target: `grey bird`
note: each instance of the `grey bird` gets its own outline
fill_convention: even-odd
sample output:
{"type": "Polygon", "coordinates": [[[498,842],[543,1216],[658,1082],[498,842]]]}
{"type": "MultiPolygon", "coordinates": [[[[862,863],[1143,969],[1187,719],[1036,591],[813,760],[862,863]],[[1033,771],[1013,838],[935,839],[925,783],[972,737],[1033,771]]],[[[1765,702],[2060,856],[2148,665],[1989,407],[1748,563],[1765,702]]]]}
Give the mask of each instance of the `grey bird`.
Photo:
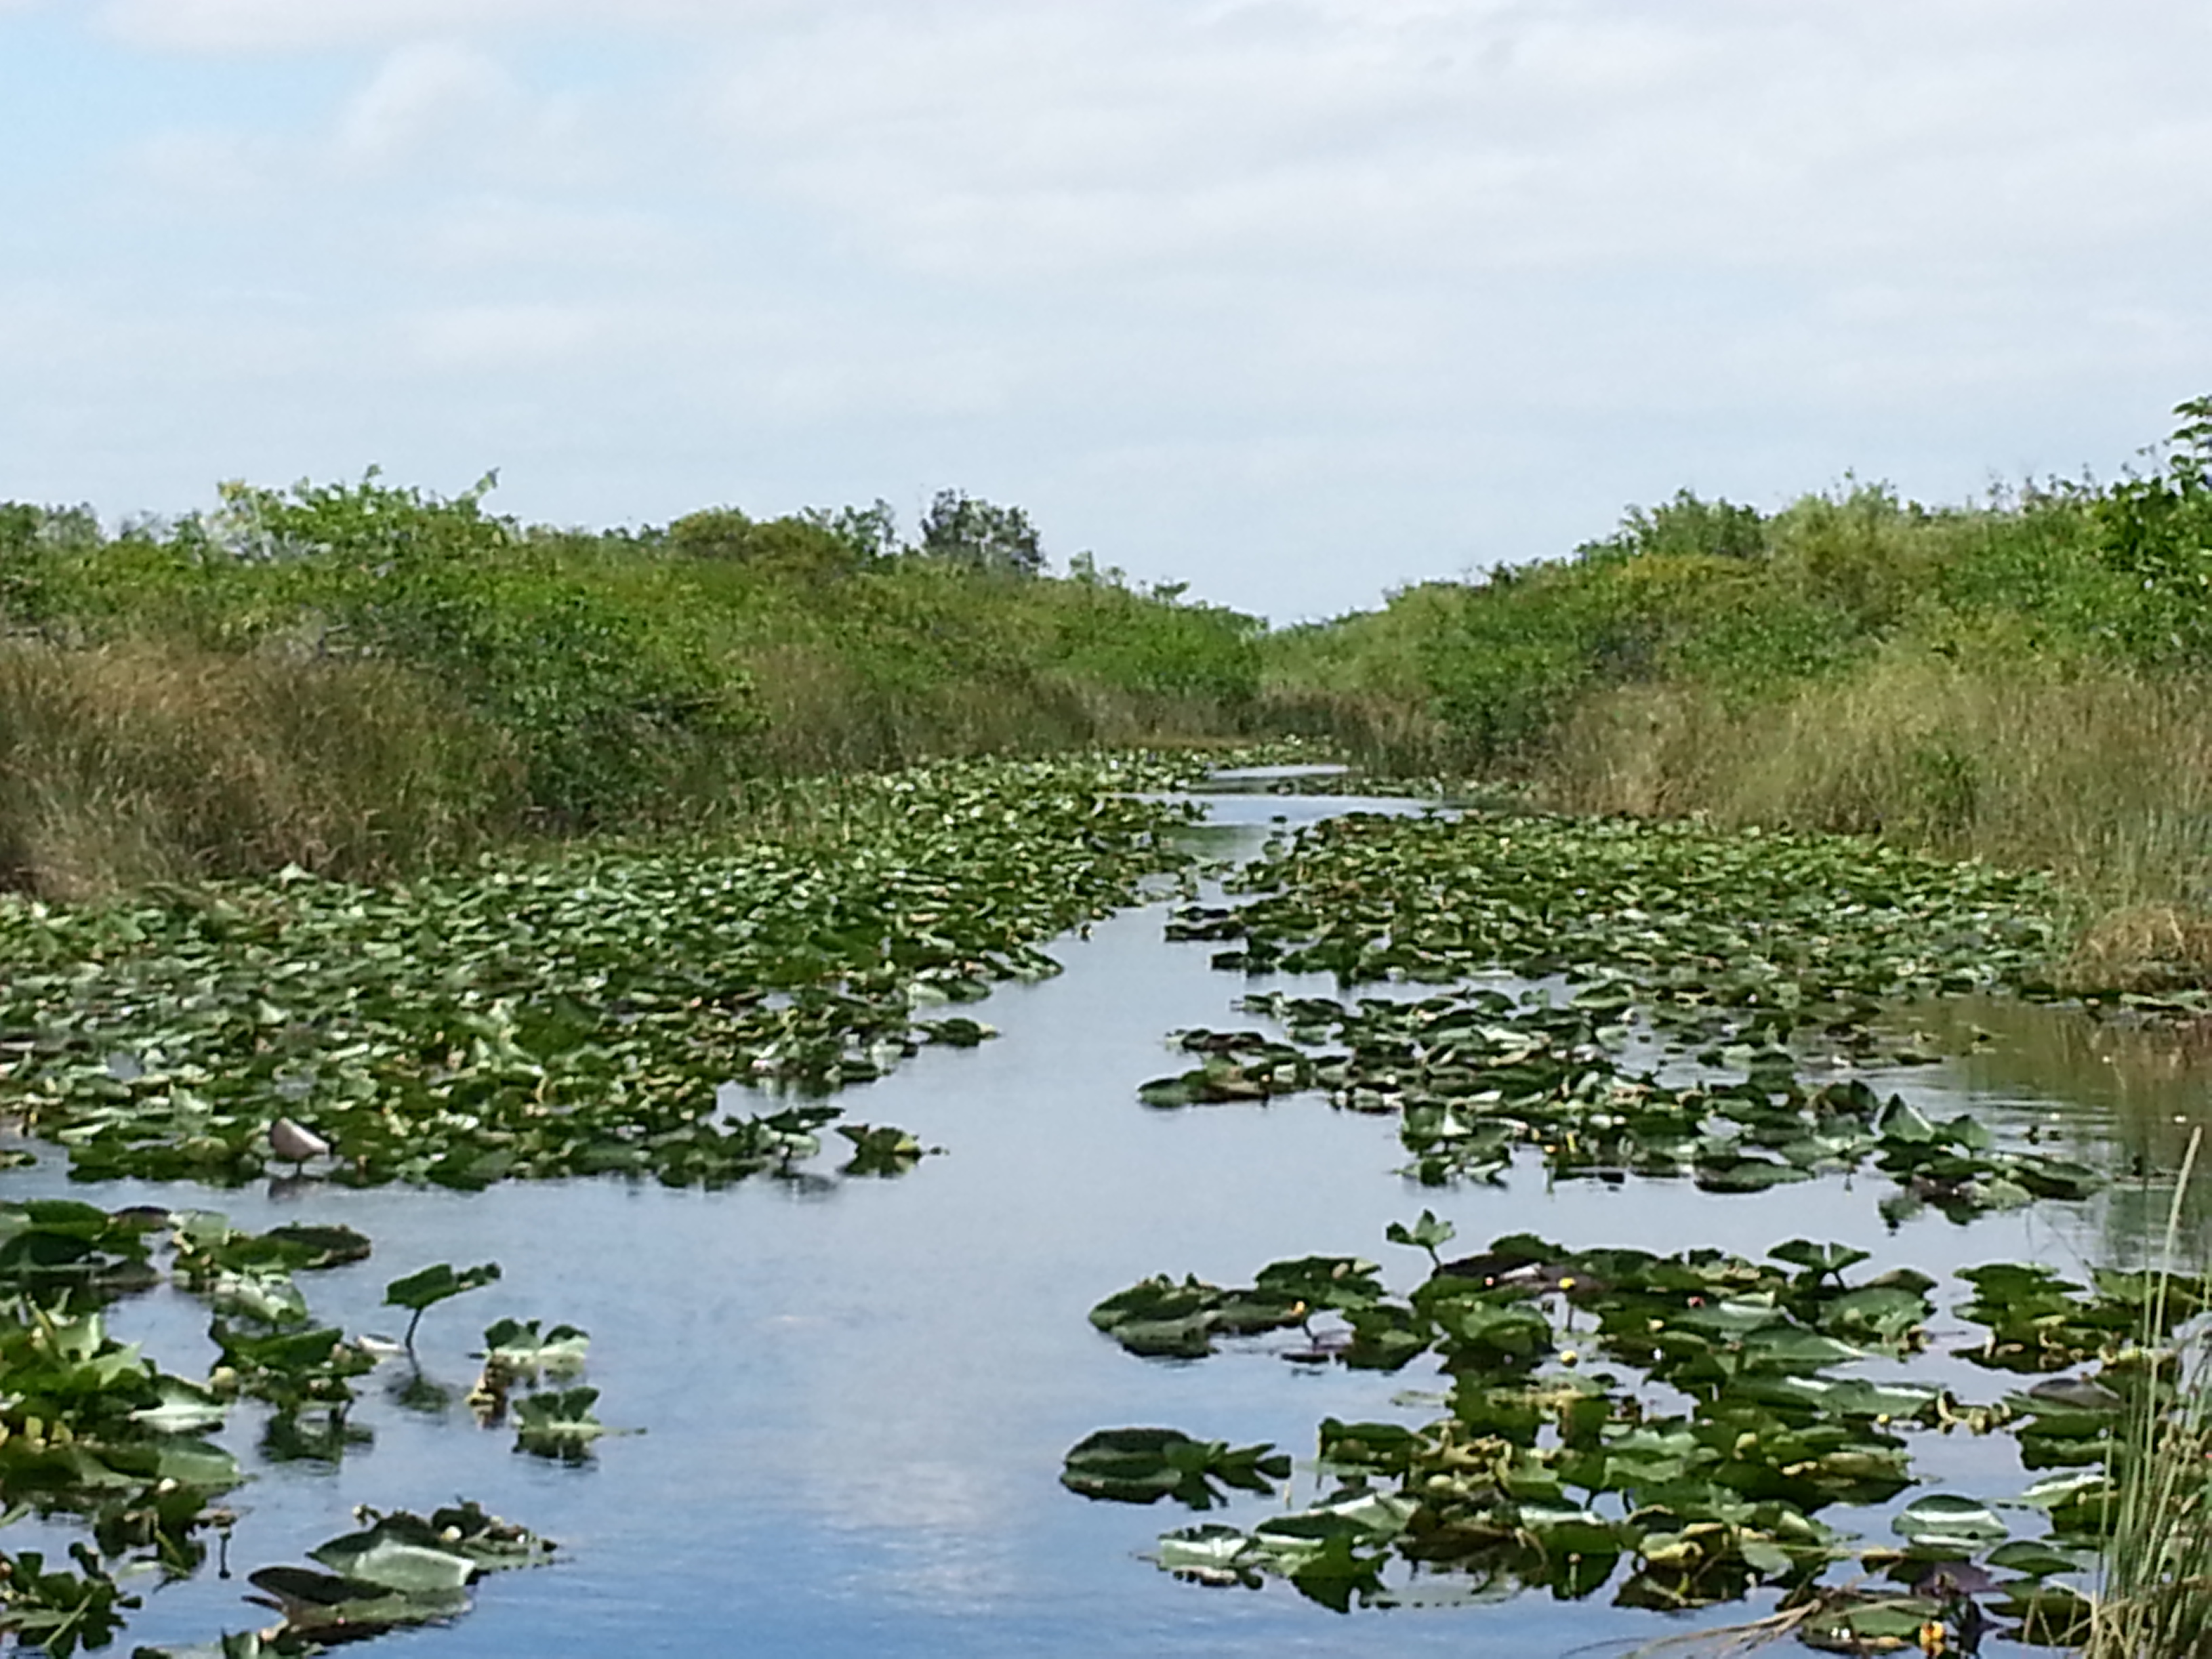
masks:
{"type": "Polygon", "coordinates": [[[329,1153],[332,1150],[329,1142],[287,1117],[279,1117],[271,1125],[269,1134],[271,1149],[276,1157],[295,1163],[295,1176],[300,1174],[306,1160],[329,1153]]]}

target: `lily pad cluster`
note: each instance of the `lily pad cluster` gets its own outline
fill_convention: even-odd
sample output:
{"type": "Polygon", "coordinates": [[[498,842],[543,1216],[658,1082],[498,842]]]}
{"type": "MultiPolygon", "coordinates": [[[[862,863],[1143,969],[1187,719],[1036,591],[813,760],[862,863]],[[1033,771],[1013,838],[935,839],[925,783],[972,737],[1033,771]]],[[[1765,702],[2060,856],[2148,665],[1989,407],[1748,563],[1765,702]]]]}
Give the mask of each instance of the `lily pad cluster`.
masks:
{"type": "Polygon", "coordinates": [[[470,1586],[487,1574],[549,1561],[556,1547],[526,1528],[490,1515],[471,1500],[435,1510],[427,1517],[404,1510],[382,1512],[365,1505],[356,1512],[359,1528],[307,1552],[316,1567],[266,1566],[247,1575],[258,1594],[246,1598],[282,1615],[273,1626],[230,1634],[202,1649],[140,1649],[147,1659],[262,1659],[263,1656],[313,1654],[397,1630],[446,1623],[470,1610],[470,1586]]]}
{"type": "Polygon", "coordinates": [[[1236,942],[1214,959],[1224,969],[1330,973],[1346,985],[1395,978],[1447,984],[1486,970],[1527,977],[1627,981],[1659,1030],[1685,1036],[1786,1035],[1800,1028],[1859,1030],[1881,1001],[1921,994],[2042,984],[2054,946],[2053,895],[2045,878],[1945,861],[1860,838],[1714,830],[1693,823],[1475,814],[1406,817],[1355,812],[1304,828],[1243,869],[1231,886],[1243,899],[1228,907],[1186,906],[1170,937],[1236,942]]]}
{"type": "Polygon", "coordinates": [[[1893,1224],[1928,1206],[1958,1220],[2044,1197],[2086,1198],[2104,1183],[2094,1168],[2035,1149],[2004,1146],[1971,1116],[1938,1124],[1847,1073],[1853,1066],[1917,1060],[1879,1018],[1891,999],[1989,988],[2038,991],[2053,941],[2051,891],[2040,878],[1941,861],[1862,840],[1534,816],[1388,817],[1352,813],[1278,838],[1230,884],[1241,902],[1182,908],[1169,936],[1237,941],[1214,964],[1246,972],[1329,971],[1346,986],[1387,978],[1455,986],[1419,1000],[1252,995],[1242,1006],[1285,1032],[1191,1030],[1176,1039],[1200,1064],[1139,1088],[1154,1107],[1273,1099],[1311,1090],[1347,1109],[1399,1115],[1409,1175],[1426,1184],[1501,1178],[1519,1154],[1540,1156],[1552,1177],[1687,1176],[1707,1192],[1751,1192],[1876,1164],[1899,1183],[1882,1211],[1893,1224]],[[1463,982],[1494,972],[1552,982],[1517,994],[1463,982]],[[1814,1051],[1846,1074],[1813,1078],[1814,1051]]]}
{"type": "MultiPolygon", "coordinates": [[[[140,1598],[125,1587],[136,1575],[188,1576],[205,1564],[210,1533],[228,1543],[238,1518],[226,1496],[249,1479],[236,1456],[213,1439],[241,1400],[265,1406],[260,1450],[266,1458],[337,1461],[370,1431],[349,1420],[358,1381],[397,1351],[317,1322],[295,1277],[366,1260],[372,1241],[346,1225],[301,1222],[249,1232],[216,1212],[135,1207],[108,1212],[72,1200],[0,1201],[0,1510],[82,1528],[65,1564],[37,1549],[0,1555],[0,1631],[59,1656],[111,1641],[140,1598]],[[167,1373],[106,1330],[106,1308],[166,1281],[207,1304],[216,1359],[204,1381],[167,1373]]],[[[309,1553],[320,1568],[273,1567],[252,1574],[252,1582],[283,1619],[274,1627],[225,1637],[209,1654],[307,1653],[386,1630],[444,1620],[467,1608],[466,1585],[483,1571],[544,1559],[550,1545],[464,1502],[428,1516],[362,1511],[363,1528],[309,1553]]],[[[487,1331],[486,1371],[533,1393],[515,1405],[519,1449],[571,1461],[603,1430],[590,1415],[594,1390],[557,1388],[580,1371],[587,1340],[574,1328],[502,1320],[487,1331]]],[[[441,1263],[392,1282],[386,1303],[416,1313],[499,1277],[491,1263],[463,1269],[441,1263]]]]}
{"type": "MultiPolygon", "coordinates": [[[[1187,766],[1103,760],[947,764],[850,783],[842,815],[807,839],[641,848],[584,843],[539,859],[507,858],[399,889],[361,888],[303,875],[167,891],[99,910],[0,898],[0,1107],[70,1151],[72,1175],[242,1182],[270,1166],[270,1127],[284,1117],[333,1148],[309,1173],[355,1185],[401,1179],[473,1188],[501,1178],[613,1172],[712,1186],[811,1157],[838,1108],[805,1098],[881,1075],[927,1042],[972,1045],[989,1029],[942,1009],[982,997],[994,981],[1056,973],[1041,942],[1132,900],[1146,878],[1188,864],[1171,834],[1199,809],[1139,792],[1187,776],[1187,766]],[[802,1097],[758,1115],[725,1112],[716,1089],[732,1080],[802,1097]]],[[[920,1154],[879,1125],[858,1152],[866,1172],[891,1173],[920,1154]]]]}
{"type": "Polygon", "coordinates": [[[1625,1057],[1626,990],[1607,981],[1556,1006],[1544,996],[1476,988],[1410,1001],[1365,998],[1349,1008],[1327,999],[1255,995],[1243,1005],[1283,1024],[1290,1041],[1256,1031],[1185,1031],[1176,1040],[1201,1066],[1143,1085],[1139,1096],[1154,1107],[1268,1099],[1314,1090],[1343,1109],[1399,1115],[1401,1140],[1413,1158],[1404,1172],[1427,1185],[1503,1177],[1519,1154],[1540,1158],[1552,1178],[1687,1177],[1711,1193],[1751,1192],[1875,1165],[1899,1183],[1882,1211],[1893,1223],[1929,1206],[1957,1220],[2043,1197],[2083,1199],[2105,1183],[2093,1167],[2037,1149],[2000,1146],[1991,1129],[1967,1115],[1936,1123],[1894,1093],[1886,1099],[1855,1077],[1814,1082],[1800,1075],[1800,1057],[1770,1043],[1707,1048],[1705,1062],[1740,1074],[1672,1083],[1625,1057]]]}
{"type": "MultiPolygon", "coordinates": [[[[108,1334],[103,1309],[118,1297],[146,1290],[162,1278],[151,1261],[156,1238],[167,1234],[184,1282],[216,1294],[222,1273],[185,1218],[146,1208],[109,1212],[70,1200],[0,1202],[0,1509],[72,1518],[87,1526],[106,1556],[142,1556],[167,1572],[191,1571],[205,1553],[201,1531],[226,1519],[214,1501],[245,1479],[235,1457],[204,1437],[224,1422],[227,1388],[218,1376],[204,1383],[167,1373],[108,1334]]],[[[87,1610],[121,1604],[88,1588],[87,1610]]],[[[27,1585],[46,1571],[41,1564],[6,1582],[27,1585]]]]}
{"type": "Polygon", "coordinates": [[[104,1647],[125,1624],[125,1613],[143,1606],[143,1599],[122,1588],[95,1552],[79,1541],[70,1546],[69,1555],[77,1570],[48,1566],[46,1553],[27,1550],[12,1556],[0,1551],[0,1631],[11,1633],[22,1646],[34,1646],[53,1659],[67,1659],[80,1649],[104,1647]]]}
{"type": "MultiPolygon", "coordinates": [[[[1240,1528],[1213,1522],[1168,1532],[1153,1556],[1177,1575],[1206,1583],[1255,1585],[1273,1577],[1342,1611],[1354,1605],[1492,1598],[1529,1587],[1573,1598],[1613,1585],[1615,1601],[1659,1610],[1705,1606],[1774,1586],[1812,1644],[1872,1643],[1908,1611],[1954,1637],[2001,1626],[2031,1640],[2070,1640],[2087,1604],[2063,1583],[2094,1560],[2124,1450],[2114,1431],[2130,1399],[2166,1384],[2139,1343],[2171,1334],[2208,1304],[2200,1281],[2169,1281],[2161,1298],[2143,1274],[2100,1274],[2092,1287],[2000,1263],[1965,1275],[1976,1294],[1953,1311],[1987,1330],[1984,1344],[1955,1351],[1994,1370],[2043,1372],[2097,1367],[1978,1404],[1877,1362],[1908,1359],[1929,1346],[1934,1279],[1899,1267],[1864,1279],[1867,1251],[1800,1239],[1776,1248],[1764,1261],[1703,1249],[1664,1255],[1635,1249],[1571,1250],[1528,1234],[1496,1239],[1486,1251],[1446,1261],[1451,1225],[1426,1212],[1392,1239],[1429,1255],[1432,1270],[1402,1297],[1359,1257],[1312,1257],[1272,1264],[1249,1287],[1159,1278],[1109,1297],[1091,1313],[1094,1324],[1133,1353],[1188,1359],[1226,1340],[1290,1328],[1300,1338],[1281,1357],[1299,1363],[1397,1371],[1431,1360],[1446,1378],[1445,1415],[1422,1425],[1324,1419],[1317,1448],[1323,1490],[1313,1504],[1240,1528]],[[2017,1537],[2008,1514],[1978,1498],[1932,1492],[1907,1504],[1893,1518],[1891,1538],[1857,1539],[1821,1517],[1832,1507],[1887,1504],[1915,1485],[1911,1442],[1916,1435],[2009,1432],[2028,1469],[2057,1467],[2002,1508],[2048,1530],[2040,1537],[2017,1537]],[[1842,1562],[1888,1588],[1824,1577],[1842,1562]]],[[[1163,1443],[1151,1495],[1181,1496],[1170,1451],[1195,1464],[1201,1443],[1146,1430],[1094,1436],[1070,1453],[1065,1484],[1090,1496],[1141,1496],[1076,1478],[1163,1443]]]]}
{"type": "Polygon", "coordinates": [[[599,1390],[576,1382],[585,1370],[590,1340],[587,1332],[564,1323],[541,1331],[540,1321],[499,1320],[484,1332],[483,1367],[468,1400],[479,1424],[489,1428],[511,1420],[516,1430],[515,1450],[569,1464],[589,1461],[598,1438],[618,1431],[601,1423],[594,1413],[599,1390]]]}
{"type": "MultiPolygon", "coordinates": [[[[1757,1262],[1714,1250],[1571,1249],[1523,1234],[1448,1261],[1452,1225],[1428,1212],[1387,1237],[1429,1255],[1429,1279],[1401,1297],[1357,1256],[1272,1263],[1244,1286],[1158,1276],[1106,1298],[1091,1321],[1132,1354],[1189,1363],[1228,1346],[1271,1348],[1288,1362],[1395,1373],[1421,1361],[1444,1376],[1443,1415],[1425,1424],[1323,1420],[1312,1501],[1243,1526],[1207,1521],[1162,1536],[1152,1559],[1176,1575],[1212,1585],[1285,1581],[1329,1607],[1493,1600],[1530,1588],[1669,1611],[1772,1593],[1775,1611],[1747,1630],[1838,1652],[1971,1651],[1992,1631],[2050,1645],[2079,1642],[2091,1611],[2076,1583],[2104,1549],[2147,1421],[2174,1432],[2181,1348],[2203,1338],[2206,1286],[2196,1279],[2094,1269],[2078,1282],[2033,1264],[1996,1263],[1963,1274],[1973,1295],[1951,1311],[1978,1334],[1932,1335],[1934,1279],[1907,1267],[1858,1278],[1867,1251],[1796,1239],[1757,1262]],[[1948,1433],[2009,1437],[2031,1482],[2002,1502],[1916,1486],[1915,1441],[1948,1433]],[[2020,1386],[1970,1403],[1914,1362],[1935,1344],[2020,1386]],[[1853,1537],[1833,1515],[1907,1498],[1883,1538],[1853,1537]]],[[[1895,1183],[1880,1207],[1892,1226],[1926,1207],[1954,1218],[2097,1192],[2100,1172],[1963,1115],[1941,1121],[1854,1073],[1923,1060],[1884,1016],[1896,1000],[1989,989],[2040,996],[2054,933],[2044,883],[1844,838],[1718,833],[1703,827],[1471,815],[1407,819],[1353,814],[1277,838],[1229,884],[1231,902],[1182,908],[1170,936],[1223,942],[1217,968],[1438,986],[1419,999],[1249,995],[1240,1006],[1268,1028],[1177,1033],[1194,1064],[1139,1091],[1161,1109],[1322,1092],[1339,1109],[1396,1115],[1409,1176],[1428,1185],[1502,1179],[1516,1162],[1540,1161],[1549,1179],[1661,1177],[1734,1194],[1875,1170],[1895,1183]],[[1479,982],[1492,974],[1536,982],[1516,993],[1479,982]]],[[[2175,1459],[2207,1491],[2210,1459],[2175,1459]]]]}

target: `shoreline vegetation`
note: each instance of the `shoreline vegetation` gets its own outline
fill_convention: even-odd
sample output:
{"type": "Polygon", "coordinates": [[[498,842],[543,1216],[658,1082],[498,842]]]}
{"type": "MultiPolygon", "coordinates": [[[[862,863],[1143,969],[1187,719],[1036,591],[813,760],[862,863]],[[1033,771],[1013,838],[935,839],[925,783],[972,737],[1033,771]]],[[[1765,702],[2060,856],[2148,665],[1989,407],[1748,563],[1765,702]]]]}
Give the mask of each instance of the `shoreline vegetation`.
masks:
{"type": "Polygon", "coordinates": [[[2069,898],[2070,986],[2160,992],[2212,980],[2212,400],[2181,404],[2176,431],[2117,483],[2051,481],[1933,509],[1856,479],[1772,514],[1682,493],[1564,557],[1398,591],[1377,611],[1280,629],[1076,556],[1055,576],[1024,512],[944,491],[907,540],[884,503],[757,520],[725,507],[644,529],[593,532],[520,524],[488,508],[492,477],[450,501],[380,480],[280,491],[226,484],[216,512],[106,532],[89,508],[0,507],[0,885],[64,901],[297,866],[331,878],[385,881],[507,845],[612,830],[800,834],[822,780],[951,757],[1304,739],[1379,775],[1504,785],[1535,809],[1873,835],[1917,850],[2054,873],[2069,898]]]}
{"type": "Polygon", "coordinates": [[[1771,514],[1684,492],[1564,558],[1400,591],[1381,610],[1271,635],[1261,697],[1267,726],[1330,742],[1358,764],[1384,772],[1515,781],[1534,805],[1573,813],[1705,817],[1720,826],[1869,834],[1942,855],[2051,872],[2072,896],[2070,982],[2078,988],[2154,990],[2212,983],[2212,398],[2179,404],[2176,431],[2116,483],[2050,480],[1965,507],[1929,508],[1856,479],[1771,514]]]}
{"type": "Polygon", "coordinates": [[[1079,556],[1069,575],[1048,579],[1025,514],[947,492],[908,546],[896,542],[888,507],[817,512],[766,522],[720,508],[640,532],[582,532],[521,525],[484,510],[490,479],[452,501],[385,484],[373,472],[358,485],[224,489],[220,512],[105,534],[92,511],[0,505],[0,885],[62,900],[101,896],[155,883],[268,873],[292,864],[327,878],[375,881],[418,872],[501,845],[596,834],[801,830],[844,779],[944,759],[1180,744],[1236,732],[1258,696],[1261,623],[1165,589],[1143,590],[1079,556]]]}

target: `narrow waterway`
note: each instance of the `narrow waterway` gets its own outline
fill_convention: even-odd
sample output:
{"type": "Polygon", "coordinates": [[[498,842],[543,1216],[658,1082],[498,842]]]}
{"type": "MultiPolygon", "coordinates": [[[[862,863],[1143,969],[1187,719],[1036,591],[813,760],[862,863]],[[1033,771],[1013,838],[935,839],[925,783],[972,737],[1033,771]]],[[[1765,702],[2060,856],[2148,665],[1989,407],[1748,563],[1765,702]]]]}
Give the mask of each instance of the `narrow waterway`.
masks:
{"type": "MultiPolygon", "coordinates": [[[[1616,1652],[1694,1626],[1649,1613],[1544,1600],[1335,1615],[1276,1585],[1259,1593],[1180,1584],[1137,1558],[1182,1512],[1083,1502],[1056,1484],[1064,1452],[1094,1428],[1154,1424],[1310,1456],[1320,1418],[1427,1419],[1433,1404],[1393,1405],[1401,1391],[1439,1386],[1419,1365],[1395,1376],[1284,1364],[1263,1340],[1196,1364],[1139,1361],[1091,1330],[1085,1313],[1100,1297],[1158,1271],[1240,1283],[1267,1261],[1325,1251],[1369,1255],[1399,1287],[1418,1282],[1426,1261],[1382,1242],[1385,1224],[1434,1207],[1468,1247],[1524,1229],[1572,1245],[1716,1246],[1756,1255],[1791,1237],[1848,1240],[1931,1273],[1997,1259],[2075,1264],[2109,1222],[2100,1207],[2045,1205],[1957,1227],[1931,1215],[1891,1235],[1875,1212],[1881,1182],[1819,1182],[1752,1195],[1710,1197],[1681,1182],[1577,1183],[1553,1191],[1525,1165],[1504,1187],[1425,1190],[1401,1179],[1394,1121],[1334,1112],[1318,1099],[1155,1112],[1137,1103],[1138,1084],[1182,1066],[1162,1038],[1179,1027],[1250,1025],[1232,1006],[1248,982],[1209,969],[1213,945],[1164,944],[1157,903],[1056,944],[1060,977],[1001,989],[975,1012],[1005,1034],[972,1051],[935,1049],[842,1100],[852,1120],[900,1124],[946,1152],[897,1181],[749,1182],[712,1194],[605,1181],[503,1186],[479,1194],[323,1188],[223,1194],[123,1183],[69,1191],[100,1203],[222,1207],[248,1227],[292,1218],[346,1221],[377,1241],[371,1262],[301,1279],[319,1316],[354,1331],[397,1328],[378,1300],[386,1280],[433,1261],[501,1261],[501,1283],[428,1313],[420,1346],[428,1374],[453,1392],[442,1414],[404,1408],[388,1397],[399,1368],[366,1380],[356,1419],[375,1434],[337,1468],[257,1462],[258,1409],[236,1412],[228,1440],[257,1467],[230,1556],[242,1574],[345,1528],[354,1504],[423,1508],[465,1495],[561,1540],[560,1565],[486,1582],[475,1613],[452,1629],[402,1639],[427,1655],[589,1654],[1557,1654],[1617,1643],[1616,1652]],[[587,1328],[602,1419],[646,1432],[605,1440],[593,1463],[571,1468],[510,1454],[511,1433],[477,1430],[461,1401],[481,1328],[507,1314],[587,1328]]],[[[2060,1118],[2052,1133],[2108,1140],[2106,1106],[2069,1104],[1984,1058],[1878,1078],[1939,1107],[2060,1118]]],[[[211,1572],[150,1595],[127,1640],[180,1643],[268,1620],[211,1572]]],[[[170,1368],[194,1374],[206,1359],[202,1304],[160,1291],[118,1306],[112,1322],[170,1368]]],[[[2024,1484],[2008,1439],[1917,1438],[1923,1476],[1999,1497],[2024,1484]]],[[[1279,814],[1297,822],[1375,802],[1255,795],[1217,799],[1213,848],[1249,854],[1279,814]]],[[[52,1155],[4,1180],[11,1196],[64,1189],[52,1155]]],[[[1916,1371],[1988,1397],[1993,1379],[1940,1358],[1916,1371]]],[[[1826,1511],[1836,1525],[1881,1533],[1881,1517],[1826,1511]]],[[[1334,985],[1274,977],[1265,987],[1334,995],[1334,985]]],[[[1268,1500],[1240,1498],[1227,1519],[1256,1519],[1268,1500]]],[[[1696,1615],[1706,1626],[1750,1616],[1741,1605],[1696,1615]]]]}

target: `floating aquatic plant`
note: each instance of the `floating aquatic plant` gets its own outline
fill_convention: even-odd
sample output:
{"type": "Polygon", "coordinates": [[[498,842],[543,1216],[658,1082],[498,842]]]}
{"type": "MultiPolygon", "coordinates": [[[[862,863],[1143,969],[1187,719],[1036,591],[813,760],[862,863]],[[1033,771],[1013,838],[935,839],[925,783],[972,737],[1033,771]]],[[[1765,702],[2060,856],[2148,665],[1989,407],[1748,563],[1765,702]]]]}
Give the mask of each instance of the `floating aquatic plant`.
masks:
{"type": "Polygon", "coordinates": [[[1058,972],[1042,942],[1135,898],[1144,879],[1190,862],[1170,834],[1198,809],[1140,792],[1189,775],[1193,768],[1136,760],[948,763],[850,783],[846,831],[795,842],[570,847],[550,857],[509,857],[392,889],[355,887],[290,871],[274,879],[165,891],[106,908],[76,908],[0,897],[0,1101],[33,1132],[61,1141],[80,1180],[127,1176],[235,1184],[269,1169],[272,1125],[307,1123],[339,1151],[326,1176],[353,1185],[398,1180],[476,1188],[497,1179],[608,1173],[710,1186],[787,1167],[818,1151],[817,1131],[840,1111],[812,1098],[886,1073],[927,1042],[970,1046],[991,1035],[981,1022],[939,1011],[984,996],[994,982],[1058,972]],[[751,1115],[725,1113],[716,1091],[731,1081],[800,1097],[751,1115]]]}

